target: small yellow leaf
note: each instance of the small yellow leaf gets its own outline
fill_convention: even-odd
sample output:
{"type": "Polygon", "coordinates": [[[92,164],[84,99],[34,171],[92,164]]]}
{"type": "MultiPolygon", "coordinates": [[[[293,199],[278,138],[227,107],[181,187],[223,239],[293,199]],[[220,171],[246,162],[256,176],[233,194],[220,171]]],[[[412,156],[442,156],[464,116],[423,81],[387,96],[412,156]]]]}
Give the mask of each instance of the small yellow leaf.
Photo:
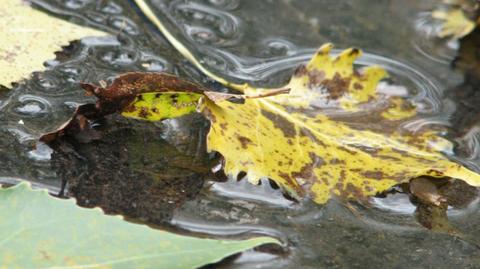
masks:
{"type": "Polygon", "coordinates": [[[83,27],[57,19],[30,7],[26,1],[18,0],[2,1],[2,7],[0,11],[0,41],[0,72],[0,84],[8,87],[11,83],[26,78],[32,71],[40,71],[44,69],[43,62],[56,56],[53,52],[61,50],[61,46],[68,45],[68,41],[79,39],[86,36],[97,36],[106,35],[106,33],[85,27],[83,27]]]}
{"type": "Polygon", "coordinates": [[[132,104],[131,104],[123,110],[122,115],[126,117],[141,119],[152,121],[157,121],[165,119],[178,117],[195,112],[199,100],[203,95],[196,93],[183,93],[179,94],[178,92],[164,92],[160,93],[145,93],[136,96],[132,104]]]}
{"type": "Polygon", "coordinates": [[[455,8],[448,11],[439,10],[432,12],[432,17],[443,21],[442,27],[438,35],[440,38],[451,37],[455,39],[461,38],[473,31],[476,26],[475,22],[468,18],[465,14],[463,10],[459,8],[455,8]]]}

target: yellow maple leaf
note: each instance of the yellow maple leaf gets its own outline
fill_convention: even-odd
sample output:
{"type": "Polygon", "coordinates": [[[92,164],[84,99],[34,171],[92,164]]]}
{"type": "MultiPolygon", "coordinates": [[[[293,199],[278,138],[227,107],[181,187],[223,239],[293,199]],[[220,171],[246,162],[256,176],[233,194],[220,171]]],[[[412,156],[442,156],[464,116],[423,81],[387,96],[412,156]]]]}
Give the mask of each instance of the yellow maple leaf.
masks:
{"type": "Polygon", "coordinates": [[[0,11],[0,41],[0,84],[8,87],[11,83],[27,77],[32,71],[40,71],[44,69],[43,63],[45,60],[55,58],[54,52],[61,50],[61,46],[68,45],[69,41],[79,39],[86,36],[96,36],[107,35],[106,33],[86,27],[82,27],[50,16],[44,13],[34,9],[26,2],[21,0],[2,1],[2,7],[0,11]]]}
{"type": "MultiPolygon", "coordinates": [[[[286,87],[291,89],[291,94],[274,96],[258,99],[246,99],[244,104],[236,104],[226,101],[214,103],[208,100],[201,108],[203,113],[211,120],[212,124],[207,140],[208,149],[220,152],[226,159],[225,170],[228,174],[235,175],[242,171],[246,172],[249,180],[254,182],[263,177],[268,177],[275,181],[291,194],[305,194],[312,197],[318,203],[325,203],[333,194],[347,198],[360,198],[382,192],[399,183],[424,175],[435,177],[451,177],[465,180],[468,184],[479,186],[480,176],[464,167],[449,160],[441,152],[451,152],[452,146],[450,142],[438,136],[432,130],[425,130],[415,133],[407,133],[397,128],[402,121],[414,115],[414,110],[405,100],[397,98],[389,99],[387,106],[366,117],[367,121],[358,118],[348,121],[333,118],[327,115],[324,110],[318,108],[318,103],[337,102],[340,108],[348,111],[379,96],[375,92],[378,81],[384,77],[385,71],[377,67],[366,68],[360,73],[355,72],[352,64],[361,52],[352,49],[345,51],[335,58],[329,56],[330,44],[321,48],[306,67],[299,68],[286,87]],[[369,129],[369,121],[376,122],[385,129],[369,129]],[[396,111],[395,116],[391,116],[392,111],[396,111]]],[[[246,88],[246,94],[256,89],[246,88]]]]}
{"type": "Polygon", "coordinates": [[[232,102],[228,99],[237,95],[214,94],[200,90],[192,90],[195,86],[183,84],[163,75],[131,73],[120,78],[109,89],[95,90],[103,101],[108,96],[121,95],[118,89],[131,95],[128,84],[134,89],[142,88],[132,100],[121,108],[125,116],[154,120],[179,116],[192,112],[195,107],[212,122],[207,139],[208,150],[220,152],[225,158],[224,172],[233,176],[246,171],[248,180],[255,183],[262,178],[269,178],[275,181],[294,197],[310,196],[318,203],[325,203],[332,195],[360,199],[386,190],[397,184],[422,176],[459,178],[474,186],[480,186],[480,175],[448,159],[444,154],[452,151],[452,144],[430,129],[412,132],[398,128],[403,123],[416,115],[414,106],[403,98],[387,96],[377,92],[377,83],[388,74],[382,69],[374,66],[355,71],[352,63],[362,52],[356,49],[349,49],[334,57],[330,56],[331,44],[321,47],[309,63],[298,68],[285,88],[290,90],[288,94],[270,94],[276,90],[259,89],[244,85],[242,89],[245,94],[236,97],[243,98],[243,102],[232,102]],[[151,85],[146,88],[139,85],[151,85]]]}

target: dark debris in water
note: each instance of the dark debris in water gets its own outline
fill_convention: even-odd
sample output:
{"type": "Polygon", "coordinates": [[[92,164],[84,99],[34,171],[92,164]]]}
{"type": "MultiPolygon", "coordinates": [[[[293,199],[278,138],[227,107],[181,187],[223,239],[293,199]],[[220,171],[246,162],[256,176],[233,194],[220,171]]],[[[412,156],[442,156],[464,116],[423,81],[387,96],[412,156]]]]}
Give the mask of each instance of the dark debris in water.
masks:
{"type": "Polygon", "coordinates": [[[440,232],[450,234],[459,237],[460,233],[450,222],[447,213],[448,208],[459,209],[465,209],[475,201],[479,195],[478,189],[469,185],[461,180],[447,179],[438,179],[423,177],[411,180],[408,187],[408,191],[411,196],[412,201],[416,206],[415,216],[419,223],[426,228],[436,232],[440,232]]]}
{"type": "Polygon", "coordinates": [[[452,64],[455,69],[463,74],[464,78],[463,83],[451,89],[447,92],[448,96],[454,100],[457,106],[451,122],[453,123],[453,129],[457,134],[457,136],[462,136],[466,134],[480,122],[480,56],[479,52],[480,44],[480,28],[476,28],[473,32],[461,39],[458,54],[456,58],[452,64]]]}
{"type": "Polygon", "coordinates": [[[190,154],[180,151],[173,145],[161,139],[161,129],[149,123],[128,120],[117,116],[110,116],[99,126],[94,128],[90,127],[73,134],[69,131],[50,145],[56,150],[52,156],[53,168],[57,174],[66,181],[67,190],[66,195],[76,198],[79,205],[87,207],[101,207],[107,214],[120,214],[136,221],[147,222],[151,224],[164,224],[169,222],[174,210],[182,205],[186,201],[194,198],[203,186],[205,176],[210,174],[211,167],[215,160],[205,153],[200,156],[190,154]],[[93,130],[95,131],[95,139],[85,139],[93,130]]]}

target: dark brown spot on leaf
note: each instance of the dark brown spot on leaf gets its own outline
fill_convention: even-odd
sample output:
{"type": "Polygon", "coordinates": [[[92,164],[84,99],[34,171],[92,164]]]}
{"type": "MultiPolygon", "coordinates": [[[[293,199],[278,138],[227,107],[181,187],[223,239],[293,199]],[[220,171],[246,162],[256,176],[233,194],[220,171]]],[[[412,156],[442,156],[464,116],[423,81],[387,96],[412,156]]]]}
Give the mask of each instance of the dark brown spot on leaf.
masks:
{"type": "Polygon", "coordinates": [[[295,71],[293,75],[298,77],[303,76],[307,74],[307,69],[305,65],[304,64],[300,65],[295,71]]]}
{"type": "Polygon", "coordinates": [[[343,96],[344,94],[348,89],[350,82],[350,78],[342,78],[342,77],[339,73],[335,73],[334,77],[331,79],[325,79],[321,84],[325,87],[329,94],[329,99],[335,100],[343,96]]]}
{"type": "Polygon", "coordinates": [[[345,161],[340,159],[334,158],[335,159],[331,159],[329,162],[329,164],[334,165],[346,164],[346,162],[345,161]]]}
{"type": "Polygon", "coordinates": [[[208,107],[205,107],[202,112],[205,116],[208,119],[213,123],[217,122],[216,121],[216,117],[215,116],[208,107]]]}
{"type": "Polygon", "coordinates": [[[363,87],[360,83],[356,82],[353,84],[353,88],[356,90],[362,90],[363,88],[363,87]]]}
{"type": "Polygon", "coordinates": [[[247,149],[249,144],[253,144],[252,140],[248,138],[243,136],[238,136],[237,134],[237,137],[242,146],[243,149],[247,149]]]}
{"type": "Polygon", "coordinates": [[[309,81],[309,85],[310,87],[315,86],[319,86],[324,81],[325,77],[325,73],[324,71],[320,71],[316,69],[313,69],[308,72],[309,81]]]}
{"type": "Polygon", "coordinates": [[[309,138],[311,140],[317,144],[323,146],[321,147],[326,147],[327,145],[320,140],[308,129],[304,127],[301,127],[300,130],[300,136],[304,136],[309,138]]]}
{"type": "Polygon", "coordinates": [[[296,193],[301,196],[305,195],[304,194],[304,190],[298,185],[297,181],[292,178],[289,174],[281,172],[281,173],[278,174],[280,177],[286,181],[288,186],[293,188],[296,193]]]}
{"type": "Polygon", "coordinates": [[[356,153],[358,152],[349,149],[343,146],[338,146],[340,147],[336,147],[340,150],[346,152],[352,155],[358,154],[356,153]]]}
{"type": "Polygon", "coordinates": [[[300,178],[305,179],[310,181],[308,182],[314,181],[318,181],[318,180],[314,172],[314,169],[319,167],[325,164],[324,159],[312,152],[310,152],[309,155],[311,162],[306,164],[306,165],[301,168],[300,171],[292,173],[293,178],[300,178]]]}
{"type": "Polygon", "coordinates": [[[381,180],[385,178],[385,176],[383,172],[379,171],[366,171],[361,174],[366,178],[378,180],[381,180]]]}
{"type": "Polygon", "coordinates": [[[345,190],[346,192],[346,196],[351,195],[357,199],[360,200],[364,200],[365,198],[364,194],[363,193],[362,189],[356,186],[351,183],[348,183],[346,186],[345,190]]]}
{"type": "Polygon", "coordinates": [[[350,51],[349,56],[351,57],[355,57],[360,54],[360,50],[356,48],[354,48],[350,51]]]}
{"type": "Polygon", "coordinates": [[[284,136],[288,138],[292,138],[295,137],[296,133],[294,124],[286,119],[284,117],[265,110],[261,110],[261,114],[267,118],[273,123],[274,127],[279,129],[283,132],[284,136]]]}
{"type": "Polygon", "coordinates": [[[151,113],[147,107],[141,107],[139,113],[139,117],[144,118],[146,118],[151,115],[151,113]]]}

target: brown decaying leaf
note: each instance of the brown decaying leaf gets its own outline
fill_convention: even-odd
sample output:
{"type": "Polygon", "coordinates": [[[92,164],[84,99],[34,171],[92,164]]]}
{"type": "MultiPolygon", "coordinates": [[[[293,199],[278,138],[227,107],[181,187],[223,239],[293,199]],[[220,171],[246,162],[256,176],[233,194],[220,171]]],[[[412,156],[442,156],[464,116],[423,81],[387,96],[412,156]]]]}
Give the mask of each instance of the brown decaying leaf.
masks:
{"type": "Polygon", "coordinates": [[[77,107],[72,117],[55,131],[45,134],[40,137],[40,141],[49,144],[68,133],[77,137],[79,132],[84,132],[90,130],[90,125],[85,123],[89,120],[93,120],[98,119],[110,114],[131,110],[130,106],[134,101],[137,96],[148,93],[168,93],[172,92],[191,93],[203,94],[215,102],[261,98],[281,94],[287,93],[291,90],[287,88],[281,89],[276,89],[262,93],[249,95],[223,93],[219,92],[212,92],[198,84],[179,78],[174,75],[166,73],[158,73],[128,72],[121,75],[116,78],[111,85],[105,85],[104,81],[99,82],[100,86],[89,83],[80,83],[80,85],[85,91],[87,96],[94,96],[98,98],[95,104],[87,104],[77,107]]]}
{"type": "Polygon", "coordinates": [[[74,112],[73,116],[66,122],[63,124],[55,131],[42,135],[39,140],[44,143],[49,144],[53,143],[61,137],[66,136],[76,136],[80,140],[84,142],[88,142],[91,140],[99,139],[100,138],[97,132],[90,127],[89,120],[96,119],[102,116],[98,112],[94,104],[85,104],[77,107],[74,112]]]}
{"type": "Polygon", "coordinates": [[[417,198],[421,200],[424,203],[433,205],[438,206],[446,202],[446,198],[441,195],[438,190],[436,184],[429,179],[424,177],[419,177],[410,181],[409,188],[410,192],[417,198]]]}
{"type": "Polygon", "coordinates": [[[45,143],[49,144],[68,133],[74,134],[79,131],[83,131],[91,126],[84,123],[88,120],[98,119],[107,115],[120,112],[133,102],[136,96],[143,93],[178,91],[185,92],[202,93],[206,90],[195,83],[184,80],[170,74],[164,73],[147,73],[129,72],[121,75],[116,78],[110,86],[104,87],[88,83],[81,83],[80,85],[85,91],[87,96],[96,96],[97,98],[95,105],[87,104],[77,107],[72,117],[55,131],[42,135],[39,140],[45,143]]]}

